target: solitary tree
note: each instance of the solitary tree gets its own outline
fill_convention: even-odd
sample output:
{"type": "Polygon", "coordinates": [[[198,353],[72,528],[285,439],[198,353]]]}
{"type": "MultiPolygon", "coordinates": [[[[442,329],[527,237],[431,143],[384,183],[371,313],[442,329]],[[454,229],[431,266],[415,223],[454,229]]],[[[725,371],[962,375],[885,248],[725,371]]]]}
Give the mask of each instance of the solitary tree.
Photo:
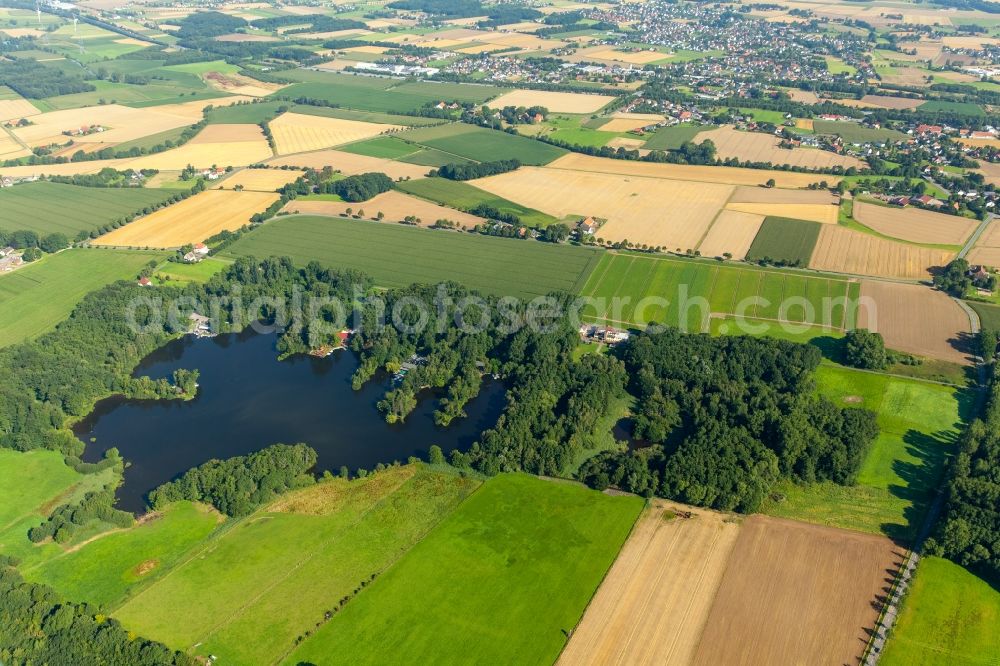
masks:
{"type": "Polygon", "coordinates": [[[881,334],[864,329],[855,329],[848,332],[844,340],[845,360],[849,365],[860,368],[877,370],[885,368],[888,363],[888,357],[886,352],[883,338],[881,334]]]}

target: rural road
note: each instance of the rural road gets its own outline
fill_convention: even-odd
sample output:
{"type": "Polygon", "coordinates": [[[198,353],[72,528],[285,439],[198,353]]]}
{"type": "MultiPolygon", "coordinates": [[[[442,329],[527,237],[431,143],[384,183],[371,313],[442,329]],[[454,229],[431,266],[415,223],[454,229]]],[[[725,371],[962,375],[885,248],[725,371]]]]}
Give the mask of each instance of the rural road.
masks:
{"type": "Polygon", "coordinates": [[[981,221],[979,225],[969,238],[966,243],[956,256],[959,258],[963,258],[967,255],[983,233],[996,216],[992,213],[988,213],[985,220],[981,221]]]}

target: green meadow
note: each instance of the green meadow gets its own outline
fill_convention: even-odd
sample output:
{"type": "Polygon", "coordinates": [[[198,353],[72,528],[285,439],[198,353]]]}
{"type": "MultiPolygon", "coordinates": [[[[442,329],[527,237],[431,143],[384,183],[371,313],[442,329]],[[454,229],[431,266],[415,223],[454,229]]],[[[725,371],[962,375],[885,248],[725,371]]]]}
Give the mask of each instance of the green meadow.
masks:
{"type": "Polygon", "coordinates": [[[456,664],[481,663],[553,664],[621,547],[645,502],[634,496],[613,497],[572,484],[521,475],[502,475],[493,477],[361,595],[317,631],[285,660],[285,664],[322,663],[331,655],[349,655],[353,664],[390,664],[403,654],[412,663],[456,664]]]}
{"type": "Polygon", "coordinates": [[[997,637],[1000,624],[1000,587],[991,584],[951,561],[936,557],[925,557],[920,562],[915,576],[903,602],[901,611],[880,659],[883,666],[943,666],[947,665],[990,666],[1000,663],[1000,642],[997,637]]]}
{"type": "Polygon", "coordinates": [[[396,188],[404,192],[450,207],[462,210],[469,210],[484,203],[505,213],[517,215],[523,223],[537,227],[543,227],[556,222],[556,218],[485,191],[466,182],[449,180],[444,178],[426,178],[396,183],[396,188]]]}
{"type": "Polygon", "coordinates": [[[821,223],[781,217],[769,216],[763,222],[747,253],[747,260],[758,261],[765,258],[795,265],[806,266],[812,256],[821,228],[821,223]]]}
{"type": "Polygon", "coordinates": [[[50,330],[69,315],[80,300],[90,292],[120,279],[134,279],[142,267],[150,261],[162,259],[164,253],[114,250],[72,249],[54,254],[4,275],[0,275],[0,309],[5,314],[0,320],[0,346],[6,346],[36,337],[50,330]]]}
{"type": "Polygon", "coordinates": [[[527,165],[544,165],[565,154],[564,149],[521,136],[461,123],[452,123],[438,126],[409,130],[398,135],[402,139],[417,144],[436,149],[450,155],[477,161],[516,159],[527,165]]]}
{"type": "Polygon", "coordinates": [[[556,246],[530,240],[500,238],[448,231],[435,231],[388,223],[315,216],[288,216],[275,219],[241,238],[223,253],[228,256],[288,256],[300,266],[314,260],[333,268],[350,268],[367,272],[379,286],[398,287],[420,282],[456,281],[484,293],[530,298],[556,291],[575,293],[600,256],[597,250],[562,245],[556,246]]]}

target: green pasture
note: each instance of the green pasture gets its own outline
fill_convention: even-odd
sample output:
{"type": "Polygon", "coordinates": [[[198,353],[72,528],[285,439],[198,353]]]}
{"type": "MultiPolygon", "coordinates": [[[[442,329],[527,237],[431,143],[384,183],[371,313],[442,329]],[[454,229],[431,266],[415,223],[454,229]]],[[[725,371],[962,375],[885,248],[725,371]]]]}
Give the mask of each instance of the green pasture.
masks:
{"type": "Polygon", "coordinates": [[[230,262],[216,257],[208,257],[197,263],[165,262],[156,269],[155,276],[161,283],[171,281],[205,283],[213,276],[227,267],[230,262]]]}
{"type": "Polygon", "coordinates": [[[140,211],[144,208],[167,200],[173,193],[156,189],[134,188],[110,188],[86,187],[42,181],[22,184],[0,190],[0,228],[7,231],[30,230],[42,236],[59,231],[72,240],[82,231],[90,232],[115,220],[140,211]]]}
{"type": "Polygon", "coordinates": [[[530,298],[558,290],[574,294],[600,256],[597,250],[525,240],[489,237],[466,233],[421,229],[390,223],[311,216],[288,216],[275,219],[243,237],[225,251],[225,255],[288,256],[297,264],[302,265],[314,260],[326,266],[361,270],[372,276],[378,285],[388,287],[406,286],[414,282],[431,283],[450,280],[485,293],[530,298]]]}
{"type": "Polygon", "coordinates": [[[384,124],[391,124],[415,127],[443,124],[444,120],[436,118],[403,115],[374,111],[366,111],[350,109],[316,106],[305,104],[295,104],[290,108],[294,112],[307,115],[311,115],[384,124]]]}
{"type": "Polygon", "coordinates": [[[906,140],[908,136],[898,131],[884,128],[878,129],[868,128],[854,122],[840,121],[814,120],[814,133],[818,135],[824,134],[840,136],[845,141],[849,143],[857,143],[906,140]]]}
{"type": "Polygon", "coordinates": [[[422,149],[394,136],[381,136],[363,141],[346,145],[340,148],[345,152],[379,158],[396,159],[410,155],[422,149]]]}
{"type": "Polygon", "coordinates": [[[536,210],[529,208],[487,192],[465,182],[439,178],[427,178],[396,183],[397,189],[407,193],[457,209],[468,210],[482,204],[489,205],[503,212],[517,215],[523,223],[535,227],[544,227],[556,222],[556,218],[536,210]]]}
{"type": "Polygon", "coordinates": [[[1000,586],[991,584],[951,561],[937,557],[926,557],[921,560],[880,660],[886,666],[992,666],[1000,662],[1000,586]]]}
{"type": "Polygon", "coordinates": [[[392,568],[285,659],[286,664],[323,663],[332,655],[349,655],[353,664],[389,664],[403,654],[414,663],[454,664],[483,663],[553,664],[621,547],[644,503],[634,496],[611,497],[570,483],[549,481],[523,475],[500,475],[489,480],[392,568]]]}
{"type": "MultiPolygon", "coordinates": [[[[393,468],[362,480],[333,479],[282,499],[300,498],[281,511],[261,511],[220,531],[219,535],[196,546],[170,571],[134,593],[112,614],[136,632],[199,655],[214,655],[226,663],[275,663],[291,652],[298,638],[316,630],[327,612],[338,608],[339,601],[387,570],[480,484],[469,478],[409,468],[393,468]]],[[[106,576],[121,576],[114,568],[106,576]]]]}
{"type": "Polygon", "coordinates": [[[164,253],[115,250],[71,249],[51,255],[0,277],[0,310],[5,314],[0,319],[0,346],[6,346],[36,337],[50,330],[69,315],[80,300],[88,293],[120,279],[133,279],[148,261],[161,259],[164,253]]]}
{"type": "Polygon", "coordinates": [[[790,322],[796,324],[823,324],[835,328],[843,328],[849,323],[853,308],[845,308],[845,303],[825,300],[855,297],[852,283],[839,278],[702,261],[664,258],[633,254],[606,254],[591,274],[582,291],[583,296],[599,299],[582,311],[589,320],[638,326],[653,322],[684,327],[691,331],[705,331],[709,315],[735,315],[741,318],[790,322]]]}
{"type": "Polygon", "coordinates": [[[684,123],[668,127],[664,127],[657,130],[645,141],[644,148],[652,150],[674,150],[679,148],[683,143],[694,140],[699,133],[713,129],[714,126],[708,126],[689,123],[684,123]]]}

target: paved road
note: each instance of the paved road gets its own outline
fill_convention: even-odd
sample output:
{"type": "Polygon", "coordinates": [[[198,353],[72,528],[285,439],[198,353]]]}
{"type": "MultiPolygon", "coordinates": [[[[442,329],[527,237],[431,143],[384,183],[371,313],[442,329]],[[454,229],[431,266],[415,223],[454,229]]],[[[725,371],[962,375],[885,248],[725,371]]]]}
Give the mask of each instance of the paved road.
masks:
{"type": "Polygon", "coordinates": [[[989,213],[985,220],[981,221],[979,225],[959,252],[957,256],[961,258],[966,256],[983,233],[990,222],[992,222],[995,217],[994,213],[989,213]]]}

